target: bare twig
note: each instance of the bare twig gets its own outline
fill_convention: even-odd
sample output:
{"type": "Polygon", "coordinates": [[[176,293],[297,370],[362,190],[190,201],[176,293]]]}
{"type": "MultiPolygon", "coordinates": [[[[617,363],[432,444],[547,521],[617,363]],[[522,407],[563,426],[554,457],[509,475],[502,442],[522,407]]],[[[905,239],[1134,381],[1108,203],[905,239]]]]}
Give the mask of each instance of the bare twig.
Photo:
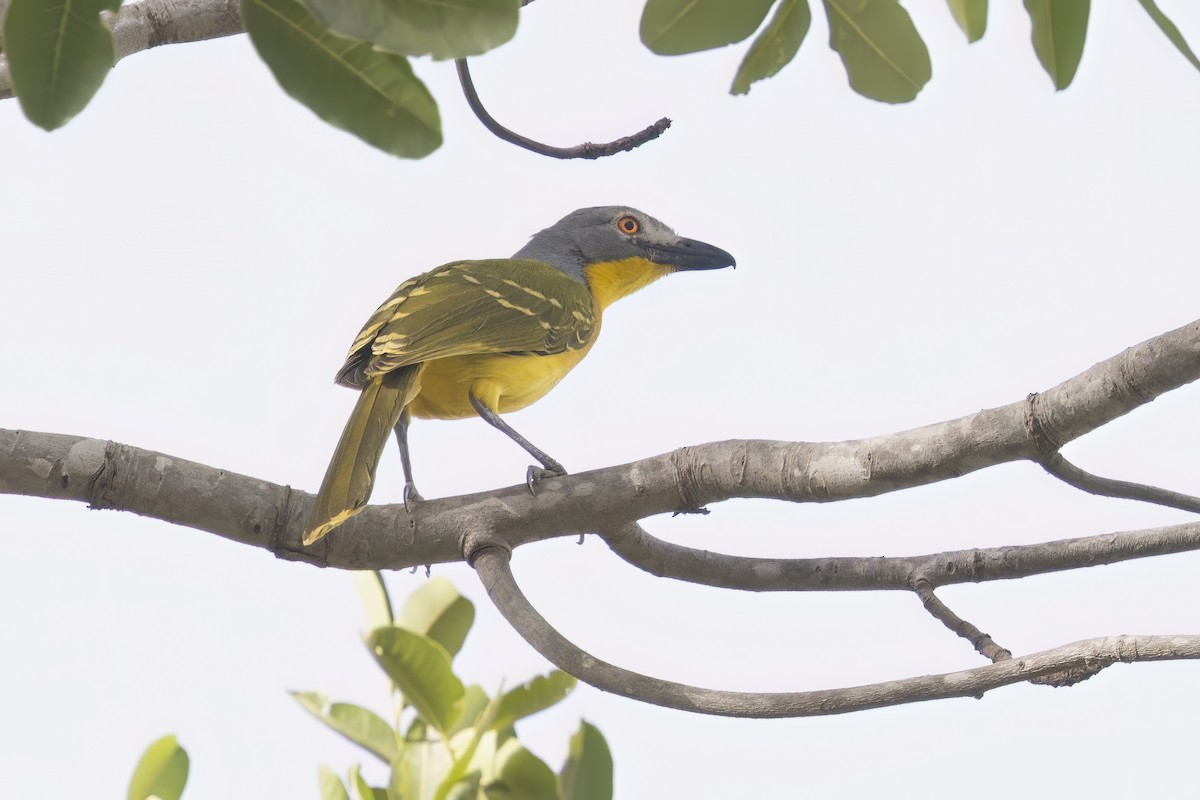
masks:
{"type": "Polygon", "coordinates": [[[671,120],[665,117],[635,134],[602,144],[588,142],[569,147],[558,147],[538,142],[515,132],[500,124],[483,106],[472,80],[466,59],[460,59],[455,62],[462,90],[470,108],[486,129],[502,140],[539,154],[561,159],[595,159],[609,156],[634,149],[662,135],[671,126],[671,120]]]}
{"type": "MultiPolygon", "coordinates": [[[[144,0],[121,7],[116,14],[106,14],[114,37],[114,63],[131,54],[162,45],[201,41],[244,32],[238,0],[144,0]]],[[[483,107],[473,83],[465,60],[459,60],[457,64],[460,81],[467,100],[472,110],[487,129],[499,138],[537,153],[561,159],[595,159],[631,150],[660,136],[672,123],[664,117],[636,134],[601,144],[587,142],[571,147],[556,147],[537,142],[514,132],[498,123],[483,107]]],[[[0,55],[0,100],[13,97],[7,62],[0,55]]]]}
{"type": "MultiPolygon", "coordinates": [[[[144,0],[136,3],[122,6],[116,14],[107,15],[114,38],[115,62],[131,54],[162,45],[201,41],[245,32],[241,20],[238,0],[144,0]]],[[[12,98],[13,94],[6,61],[0,56],[0,99],[12,98]]]]}
{"type": "Polygon", "coordinates": [[[1045,455],[1039,462],[1046,472],[1076,488],[1095,495],[1146,502],[1200,514],[1200,497],[1193,496],[1149,485],[1097,476],[1078,467],[1057,452],[1045,455]]]}
{"type": "Polygon", "coordinates": [[[1061,671],[1115,663],[1200,658],[1200,636],[1121,636],[1091,639],[965,671],[904,679],[841,689],[786,693],[757,693],[718,691],[652,678],[609,664],[583,651],[560,635],[527,601],[512,577],[506,548],[486,545],[467,553],[489,595],[502,614],[533,648],[561,669],[599,689],[644,702],[685,711],[733,717],[783,718],[840,714],[872,708],[954,697],[978,697],[992,689],[1061,671]]]}
{"type": "Polygon", "coordinates": [[[970,642],[977,652],[994,662],[1011,659],[1012,655],[1011,651],[1001,647],[988,635],[972,624],[958,616],[942,601],[935,594],[932,586],[926,579],[917,579],[913,584],[913,591],[917,595],[926,611],[941,622],[954,633],[970,642]]]}

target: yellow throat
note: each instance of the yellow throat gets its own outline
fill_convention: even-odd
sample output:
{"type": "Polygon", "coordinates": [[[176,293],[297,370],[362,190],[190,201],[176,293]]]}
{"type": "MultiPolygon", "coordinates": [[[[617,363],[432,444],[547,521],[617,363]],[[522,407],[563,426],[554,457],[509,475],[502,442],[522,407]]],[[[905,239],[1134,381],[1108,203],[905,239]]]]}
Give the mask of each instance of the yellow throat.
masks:
{"type": "Polygon", "coordinates": [[[596,302],[598,311],[602,311],[614,302],[645,287],[674,271],[671,267],[656,264],[644,258],[635,257],[614,261],[598,262],[585,266],[585,276],[596,302]]]}

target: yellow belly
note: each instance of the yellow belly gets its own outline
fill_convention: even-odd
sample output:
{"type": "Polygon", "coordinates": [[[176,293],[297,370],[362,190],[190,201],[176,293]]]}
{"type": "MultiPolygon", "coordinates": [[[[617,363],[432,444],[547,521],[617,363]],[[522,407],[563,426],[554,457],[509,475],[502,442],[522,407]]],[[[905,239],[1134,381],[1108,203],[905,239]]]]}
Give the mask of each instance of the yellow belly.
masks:
{"type": "Polygon", "coordinates": [[[496,354],[461,356],[430,361],[422,365],[419,378],[420,391],[407,408],[415,418],[456,419],[477,416],[467,393],[472,392],[490,408],[501,414],[522,409],[545,395],[585,356],[590,346],[586,348],[553,355],[518,355],[496,354]]]}

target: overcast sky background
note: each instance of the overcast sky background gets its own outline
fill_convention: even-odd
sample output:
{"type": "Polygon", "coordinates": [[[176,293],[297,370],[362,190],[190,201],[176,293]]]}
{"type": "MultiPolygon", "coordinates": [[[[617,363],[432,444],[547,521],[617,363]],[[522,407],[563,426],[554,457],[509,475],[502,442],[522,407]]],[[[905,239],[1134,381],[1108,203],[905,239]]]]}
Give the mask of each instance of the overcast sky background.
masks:
{"type": "MultiPolygon", "coordinates": [[[[660,141],[604,162],[552,162],[493,139],[467,111],[449,63],[416,63],[441,105],[447,144],[422,162],[397,161],[324,124],[281,92],[244,37],[158,49],[121,62],[89,109],[51,136],[25,122],[15,101],[0,102],[0,221],[4,301],[0,319],[0,426],[108,438],[313,492],[355,398],[331,380],[361,323],[401,280],[449,260],[510,255],[533,233],[578,206],[629,203],[736,255],[739,269],[674,276],[613,307],[590,358],[544,400],[510,421],[575,472],[630,461],[686,445],[740,436],[825,441],[891,432],[1018,400],[1198,315],[1196,184],[1200,174],[1200,78],[1134,2],[1097,3],[1075,85],[1056,95],[1030,49],[1028,17],[1016,3],[994,3],[986,39],[969,48],[941,1],[907,3],[931,50],[935,77],[914,104],[891,108],[851,93],[819,12],[796,62],[742,99],[726,94],[745,45],[676,60],[653,56],[637,42],[638,4],[545,1],[526,9],[516,40],[473,63],[480,94],[501,122],[554,144],[612,140],[667,115],[675,124],[660,141]]],[[[300,711],[284,690],[318,690],[383,711],[387,687],[358,638],[364,622],[349,574],[290,563],[194,530],[63,502],[0,496],[5,572],[0,584],[3,795],[17,797],[121,797],[143,747],[174,731],[193,759],[187,798],[316,798],[319,762],[339,770],[367,757],[300,711]]],[[[558,770],[580,716],[600,726],[614,751],[618,797],[962,796],[1155,794],[1194,785],[1197,663],[1119,665],[1069,691],[1018,685],[975,699],[927,703],[824,719],[732,721],[655,708],[581,687],[568,702],[519,726],[522,740],[558,770]]],[[[598,657],[660,677],[717,688],[759,691],[822,689],[973,667],[985,662],[902,593],[745,595],[658,580],[630,568],[592,538],[524,546],[513,557],[520,585],[551,622],[598,657]]],[[[776,556],[901,555],[1039,541],[1186,521],[1186,514],[1082,495],[1023,463],[896,495],[829,506],[737,501],[714,506],[710,516],[650,519],[649,529],[673,541],[727,552],[776,556]]],[[[1018,655],[1097,635],[1200,633],[1200,555],[1191,554],[1022,581],[946,589],[946,602],[1018,655]]],[[[1094,472],[1199,494],[1197,387],[1185,387],[1067,447],[1067,456],[1094,472]]],[[[411,435],[417,482],[429,498],[513,484],[524,474],[527,455],[480,421],[416,422],[411,435]]],[[[456,664],[469,682],[514,684],[549,668],[493,611],[468,567],[435,566],[478,604],[477,626],[456,664]]],[[[375,501],[400,500],[400,460],[387,451],[375,501]]],[[[1200,8],[1179,0],[1161,6],[1199,46],[1200,8]]],[[[387,576],[398,600],[426,579],[406,572],[387,576]]]]}

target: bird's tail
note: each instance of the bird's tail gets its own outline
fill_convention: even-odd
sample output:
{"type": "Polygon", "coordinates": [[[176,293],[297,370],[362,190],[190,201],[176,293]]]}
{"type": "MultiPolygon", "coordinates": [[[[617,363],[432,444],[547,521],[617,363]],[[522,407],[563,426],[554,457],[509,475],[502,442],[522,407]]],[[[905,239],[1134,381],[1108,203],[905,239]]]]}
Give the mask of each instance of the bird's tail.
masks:
{"type": "Polygon", "coordinates": [[[376,468],[393,429],[406,406],[419,390],[418,368],[402,368],[370,380],[364,388],[342,434],[314,502],[303,540],[304,545],[310,545],[359,512],[369,501],[376,468]]]}

